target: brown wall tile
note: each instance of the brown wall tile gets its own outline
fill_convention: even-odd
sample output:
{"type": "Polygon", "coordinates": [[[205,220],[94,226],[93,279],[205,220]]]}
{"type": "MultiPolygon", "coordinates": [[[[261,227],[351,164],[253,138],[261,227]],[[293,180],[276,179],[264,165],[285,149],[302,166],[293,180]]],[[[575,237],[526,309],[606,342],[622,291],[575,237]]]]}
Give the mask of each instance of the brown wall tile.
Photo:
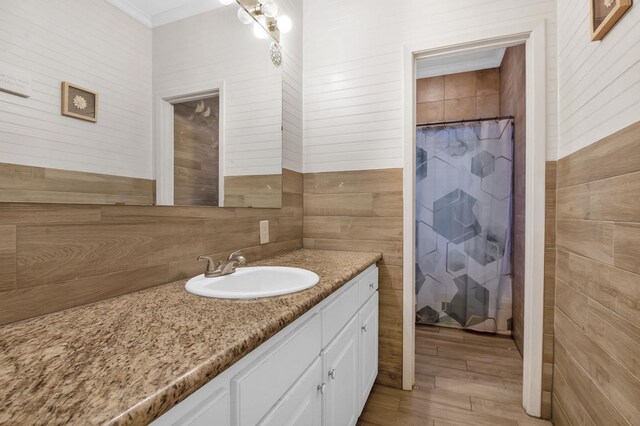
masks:
{"type": "Polygon", "coordinates": [[[445,77],[444,90],[445,100],[458,99],[462,98],[475,97],[477,96],[477,75],[475,71],[468,72],[446,75],[445,77]]]}
{"type": "Polygon", "coordinates": [[[380,263],[380,346],[378,383],[401,388],[402,380],[402,173],[402,168],[364,171],[321,173],[308,173],[304,175],[304,248],[383,252],[383,259],[380,263]]]}
{"type": "Polygon", "coordinates": [[[243,249],[247,258],[253,260],[273,256],[302,247],[302,203],[303,179],[302,174],[285,170],[283,174],[284,191],[281,209],[131,206],[95,206],[52,204],[0,204],[0,219],[4,224],[0,228],[0,324],[11,322],[72,307],[193,276],[202,271],[203,265],[195,260],[198,255],[207,254],[220,258],[233,249],[243,249]],[[271,244],[259,245],[258,223],[262,218],[270,221],[271,244]]]}
{"type": "Polygon", "coordinates": [[[627,174],[640,171],[640,121],[576,152],[558,161],[558,187],[561,188],[627,174]]]}
{"type": "Polygon", "coordinates": [[[568,421],[574,424],[635,424],[640,422],[640,366],[637,355],[640,350],[640,232],[640,124],[639,122],[558,161],[557,234],[555,335],[554,419],[558,425],[568,421]]]}
{"type": "Polygon", "coordinates": [[[416,113],[416,123],[421,124],[435,122],[440,122],[444,120],[445,116],[445,105],[444,101],[438,101],[432,102],[418,103],[416,113]]]}
{"type": "Polygon", "coordinates": [[[459,98],[445,100],[444,111],[444,115],[445,121],[452,121],[468,119],[470,117],[477,118],[477,98],[475,97],[459,98]]]}
{"type": "Polygon", "coordinates": [[[616,223],[614,237],[614,265],[619,268],[640,274],[640,223],[628,224],[616,223]]]}
{"type": "Polygon", "coordinates": [[[476,92],[478,96],[489,95],[498,95],[500,92],[500,72],[499,68],[480,70],[476,72],[477,82],[477,92],[476,92]]]}
{"type": "Polygon", "coordinates": [[[16,225],[0,225],[0,293],[9,290],[16,289],[16,225]]]}
{"type": "Polygon", "coordinates": [[[421,103],[439,101],[444,101],[444,76],[439,77],[425,78],[417,80],[417,103],[421,103]]]}
{"type": "Polygon", "coordinates": [[[496,117],[500,115],[499,102],[499,94],[494,94],[492,95],[485,95],[477,96],[476,101],[476,109],[478,118],[483,118],[496,117]]]}

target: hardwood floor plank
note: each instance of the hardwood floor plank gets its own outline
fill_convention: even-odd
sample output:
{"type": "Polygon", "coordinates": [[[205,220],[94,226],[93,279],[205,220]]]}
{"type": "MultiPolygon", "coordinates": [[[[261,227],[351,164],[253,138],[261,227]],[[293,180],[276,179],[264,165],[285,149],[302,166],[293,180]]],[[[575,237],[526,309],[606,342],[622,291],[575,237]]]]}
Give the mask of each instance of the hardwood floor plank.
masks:
{"type": "Polygon", "coordinates": [[[522,408],[522,360],[512,340],[501,336],[479,334],[457,329],[418,325],[416,329],[416,384],[412,392],[375,385],[358,424],[365,426],[427,425],[488,426],[532,426],[551,425],[548,421],[529,417],[522,408]]]}
{"type": "Polygon", "coordinates": [[[479,412],[509,419],[517,420],[518,422],[523,421],[530,422],[531,424],[544,425],[548,425],[547,421],[528,416],[522,407],[515,404],[511,404],[493,401],[471,396],[472,411],[479,412]]]}

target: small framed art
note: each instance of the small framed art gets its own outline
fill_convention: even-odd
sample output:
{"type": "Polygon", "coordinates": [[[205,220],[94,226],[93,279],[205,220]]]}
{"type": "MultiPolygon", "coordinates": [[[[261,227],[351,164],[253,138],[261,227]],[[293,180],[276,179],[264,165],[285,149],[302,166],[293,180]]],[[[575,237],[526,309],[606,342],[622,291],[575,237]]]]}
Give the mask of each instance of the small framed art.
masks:
{"type": "Polygon", "coordinates": [[[98,94],[89,90],[67,82],[62,82],[62,114],[68,116],[92,122],[97,122],[98,94]]]}
{"type": "Polygon", "coordinates": [[[606,34],[611,30],[632,5],[632,0],[589,0],[591,3],[591,40],[595,41],[603,39],[606,34]]]}

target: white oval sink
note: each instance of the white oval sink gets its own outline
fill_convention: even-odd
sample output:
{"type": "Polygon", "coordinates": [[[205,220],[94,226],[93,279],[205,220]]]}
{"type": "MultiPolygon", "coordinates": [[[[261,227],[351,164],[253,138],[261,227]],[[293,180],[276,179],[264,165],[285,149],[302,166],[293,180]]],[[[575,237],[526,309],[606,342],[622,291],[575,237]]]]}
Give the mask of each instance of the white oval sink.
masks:
{"type": "Polygon", "coordinates": [[[258,267],[246,267],[238,268],[235,273],[219,277],[207,278],[202,274],[191,279],[186,283],[185,288],[188,292],[201,296],[230,299],[247,299],[267,297],[288,294],[304,290],[314,286],[319,282],[319,276],[313,272],[301,268],[260,266],[258,267]]]}

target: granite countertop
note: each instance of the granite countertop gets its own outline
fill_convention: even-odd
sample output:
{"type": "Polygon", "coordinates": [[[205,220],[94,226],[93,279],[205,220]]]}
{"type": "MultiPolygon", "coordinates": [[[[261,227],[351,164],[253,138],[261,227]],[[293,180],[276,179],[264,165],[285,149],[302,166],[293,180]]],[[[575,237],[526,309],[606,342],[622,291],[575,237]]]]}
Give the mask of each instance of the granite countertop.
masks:
{"type": "Polygon", "coordinates": [[[184,291],[185,280],[0,327],[0,424],[146,424],[155,419],[229,367],[368,267],[381,259],[381,254],[311,250],[299,250],[288,254],[257,262],[252,265],[277,265],[299,267],[316,272],[321,280],[314,288],[293,294],[254,300],[228,300],[199,297],[184,291]]]}

